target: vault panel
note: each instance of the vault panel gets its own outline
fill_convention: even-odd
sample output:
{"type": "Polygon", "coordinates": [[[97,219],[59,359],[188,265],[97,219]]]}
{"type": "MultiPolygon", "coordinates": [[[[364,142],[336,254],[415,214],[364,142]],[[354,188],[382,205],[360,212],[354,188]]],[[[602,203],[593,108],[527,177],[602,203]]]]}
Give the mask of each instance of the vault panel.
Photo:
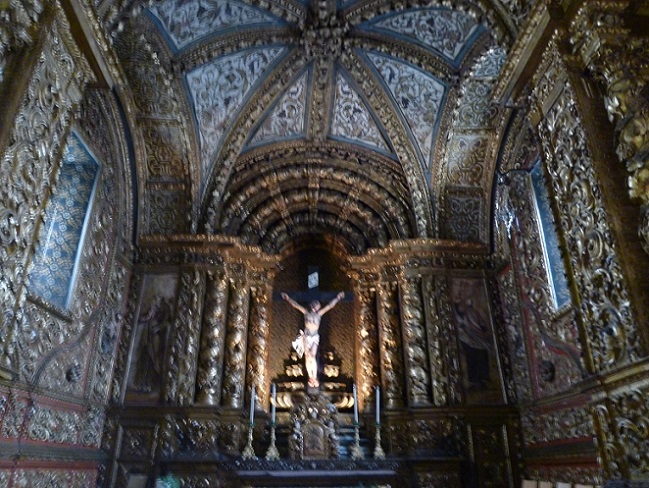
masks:
{"type": "Polygon", "coordinates": [[[373,53],[368,53],[369,58],[376,68],[388,87],[393,99],[400,110],[411,132],[422,158],[424,169],[429,169],[438,122],[445,96],[445,87],[443,83],[432,76],[410,65],[396,59],[373,53]]]}
{"type": "Polygon", "coordinates": [[[213,36],[244,27],[248,28],[265,25],[282,25],[283,21],[267,12],[243,3],[231,0],[196,0],[192,1],[180,0],[164,0],[159,3],[155,3],[150,9],[152,16],[162,29],[169,44],[173,47],[180,50],[192,43],[208,36],[213,36]]]}
{"type": "Polygon", "coordinates": [[[409,42],[414,42],[443,57],[452,64],[457,65],[469,47],[483,28],[468,14],[447,9],[437,8],[429,8],[425,9],[415,9],[405,12],[390,14],[368,22],[360,27],[392,35],[409,42]]]}
{"type": "Polygon", "coordinates": [[[250,145],[256,145],[268,142],[275,142],[280,140],[304,136],[306,125],[307,89],[308,72],[304,72],[284,93],[277,103],[271,110],[262,122],[252,139],[250,145]]]}
{"type": "Polygon", "coordinates": [[[345,139],[351,142],[359,142],[385,152],[390,152],[373,116],[359,95],[341,73],[337,73],[331,130],[331,135],[345,139]]]}
{"type": "Polygon", "coordinates": [[[194,107],[200,140],[201,152],[201,173],[203,180],[209,172],[209,166],[213,160],[222,137],[242,106],[271,64],[285,52],[285,48],[276,46],[245,51],[223,57],[199,67],[187,74],[186,79],[189,91],[194,107]]]}

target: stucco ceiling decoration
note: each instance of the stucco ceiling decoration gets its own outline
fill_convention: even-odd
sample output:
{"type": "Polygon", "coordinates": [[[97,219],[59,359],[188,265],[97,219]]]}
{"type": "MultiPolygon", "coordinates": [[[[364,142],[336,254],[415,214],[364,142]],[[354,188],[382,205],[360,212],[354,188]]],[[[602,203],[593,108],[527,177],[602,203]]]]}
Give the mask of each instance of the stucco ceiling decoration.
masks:
{"type": "MultiPolygon", "coordinates": [[[[161,65],[168,68],[176,88],[186,92],[183,111],[194,124],[194,133],[188,133],[199,153],[200,169],[191,176],[192,186],[198,189],[194,227],[221,233],[224,222],[214,217],[222,213],[231,194],[237,161],[249,154],[269,153],[297,143],[314,148],[336,142],[353,146],[353,153],[393,158],[395,178],[406,181],[408,190],[402,195],[410,216],[414,215],[415,225],[404,234],[435,236],[440,226],[433,220],[442,214],[436,207],[448,178],[440,166],[466,164],[463,157],[481,144],[477,136],[461,144],[450,140],[449,128],[456,123],[470,131],[491,126],[489,110],[473,110],[479,103],[488,108],[492,73],[497,73],[505,52],[488,49],[507,36],[501,8],[493,8],[492,0],[420,3],[415,0],[405,7],[383,2],[300,2],[296,0],[160,0],[147,8],[147,14],[132,21],[144,31],[154,25],[159,33],[148,32],[145,36],[158,52],[161,65]],[[469,109],[449,107],[459,100],[468,102],[469,109]],[[475,68],[477,59],[486,53],[491,54],[480,67],[475,68]],[[457,149],[458,155],[447,154],[457,149]]],[[[483,190],[490,175],[489,164],[476,168],[459,168],[474,189],[483,190]]],[[[295,219],[282,219],[289,235],[297,229],[295,219]]],[[[383,245],[383,237],[362,237],[367,245],[383,245]]],[[[332,162],[332,170],[343,171],[338,162],[332,162]]],[[[343,227],[328,223],[330,232],[343,227]]],[[[383,232],[390,240],[395,233],[383,232]]]]}
{"type": "Polygon", "coordinates": [[[267,69],[285,50],[280,47],[270,47],[243,51],[223,57],[194,69],[186,75],[187,86],[191,96],[200,138],[202,169],[201,176],[207,175],[222,137],[249,94],[267,69]]]}
{"type": "Polygon", "coordinates": [[[307,95],[309,74],[306,70],[297,80],[297,81],[286,90],[276,104],[272,106],[254,134],[250,142],[249,147],[265,143],[286,139],[305,137],[307,112],[307,95]]]}
{"type": "Polygon", "coordinates": [[[336,80],[333,107],[333,115],[331,123],[331,133],[332,137],[367,145],[380,151],[388,153],[389,148],[376,121],[376,117],[368,107],[357,92],[350,84],[346,77],[339,71],[336,76],[336,80]]]}
{"type": "Polygon", "coordinates": [[[466,13],[443,8],[417,8],[406,12],[388,14],[359,25],[359,29],[365,29],[395,36],[408,42],[413,42],[443,57],[455,66],[458,66],[463,55],[477,35],[485,29],[473,17],[466,13]]]}
{"type": "Polygon", "coordinates": [[[438,117],[445,93],[445,86],[437,79],[411,65],[389,57],[371,53],[367,53],[369,58],[387,86],[394,102],[398,108],[414,138],[424,168],[429,169],[438,117]]]}
{"type": "Polygon", "coordinates": [[[268,12],[239,1],[229,0],[198,0],[194,1],[176,0],[164,0],[151,6],[150,11],[153,18],[157,20],[171,45],[177,50],[182,50],[191,44],[199,41],[204,38],[223,34],[243,28],[251,28],[284,24],[283,20],[268,12]]]}

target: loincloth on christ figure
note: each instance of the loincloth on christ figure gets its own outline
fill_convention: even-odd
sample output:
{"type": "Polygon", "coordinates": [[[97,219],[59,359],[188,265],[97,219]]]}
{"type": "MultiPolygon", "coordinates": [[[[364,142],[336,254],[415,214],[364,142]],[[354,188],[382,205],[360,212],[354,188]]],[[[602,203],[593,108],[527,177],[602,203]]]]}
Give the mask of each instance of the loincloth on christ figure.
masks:
{"type": "Polygon", "coordinates": [[[319,344],[319,334],[316,332],[309,332],[308,330],[306,335],[304,331],[300,331],[300,333],[292,343],[293,348],[297,353],[300,358],[305,354],[305,350],[311,350],[315,346],[316,348],[319,344]]]}

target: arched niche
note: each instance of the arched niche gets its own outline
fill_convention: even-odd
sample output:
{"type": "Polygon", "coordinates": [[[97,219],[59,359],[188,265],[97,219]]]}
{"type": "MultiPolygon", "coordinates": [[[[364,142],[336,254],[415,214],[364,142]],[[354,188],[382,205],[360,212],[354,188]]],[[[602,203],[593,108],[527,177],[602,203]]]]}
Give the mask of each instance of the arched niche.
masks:
{"type": "Polygon", "coordinates": [[[335,350],[342,360],[342,374],[354,377],[354,333],[355,327],[354,300],[352,292],[353,284],[346,273],[346,258],[344,249],[320,237],[309,237],[294,245],[283,253],[284,257],[274,278],[273,285],[273,310],[270,325],[269,347],[271,352],[268,367],[269,375],[272,379],[284,372],[284,360],[288,358],[291,352],[291,343],[304,326],[303,314],[293,308],[281,298],[281,293],[287,293],[300,304],[306,306],[313,300],[318,300],[324,305],[334,298],[338,292],[345,291],[345,299],[323,316],[319,331],[320,336],[319,357],[319,377],[322,377],[322,354],[329,349],[335,350]],[[318,272],[318,284],[309,289],[308,276],[310,272],[318,272]]]}

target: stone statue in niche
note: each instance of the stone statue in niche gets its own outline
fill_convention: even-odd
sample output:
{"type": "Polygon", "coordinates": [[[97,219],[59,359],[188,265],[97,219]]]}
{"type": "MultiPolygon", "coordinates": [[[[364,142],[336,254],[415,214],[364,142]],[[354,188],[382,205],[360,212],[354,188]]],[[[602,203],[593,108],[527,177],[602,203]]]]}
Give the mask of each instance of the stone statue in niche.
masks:
{"type": "Polygon", "coordinates": [[[158,295],[153,300],[146,312],[138,318],[138,326],[141,331],[135,358],[135,374],[133,380],[133,387],[137,390],[143,392],[151,392],[161,384],[162,378],[162,370],[166,340],[166,336],[172,317],[172,307],[169,299],[158,295]]]}
{"type": "Polygon", "coordinates": [[[322,316],[333,308],[338,302],[344,298],[344,292],[340,292],[335,298],[326,305],[322,307],[319,301],[312,301],[309,305],[308,309],[300,305],[285,293],[281,293],[281,297],[289,303],[294,308],[303,313],[305,321],[305,328],[292,343],[293,347],[300,357],[305,355],[305,364],[308,376],[308,383],[310,387],[319,387],[319,381],[317,377],[317,361],[316,357],[319,344],[319,328],[322,316]]]}

